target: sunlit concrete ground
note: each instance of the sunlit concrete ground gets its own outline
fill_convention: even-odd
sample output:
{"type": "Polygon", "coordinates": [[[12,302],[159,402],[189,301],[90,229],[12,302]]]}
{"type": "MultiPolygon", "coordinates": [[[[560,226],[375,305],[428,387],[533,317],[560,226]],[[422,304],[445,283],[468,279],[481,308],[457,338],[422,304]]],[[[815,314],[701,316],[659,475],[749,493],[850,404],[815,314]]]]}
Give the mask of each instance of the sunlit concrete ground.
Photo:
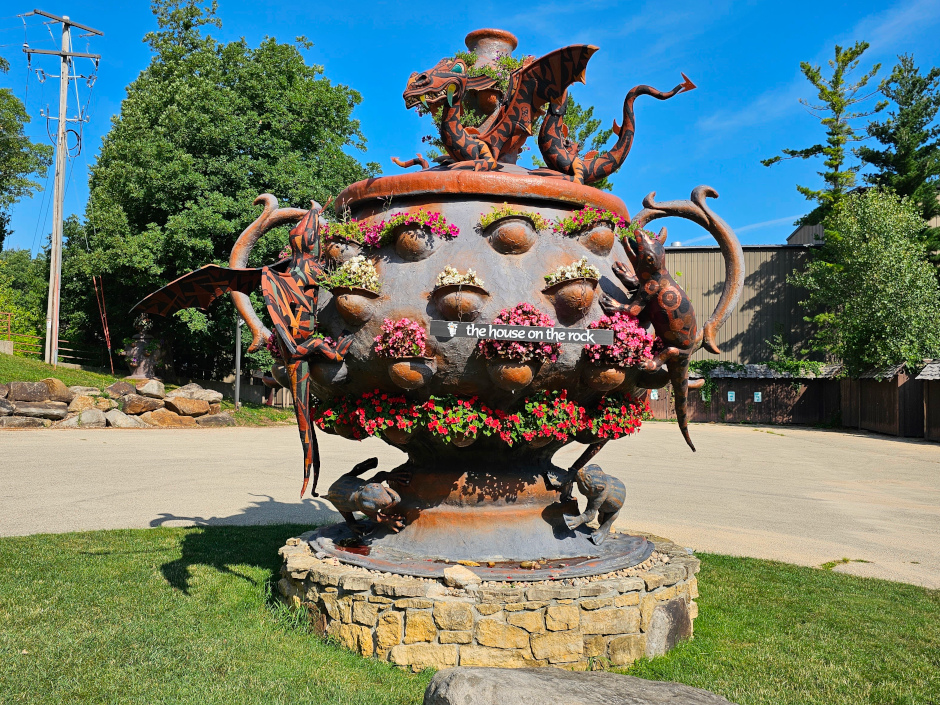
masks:
{"type": "MultiPolygon", "coordinates": [[[[674,424],[651,422],[635,437],[608,444],[595,461],[626,483],[629,497],[617,526],[660,534],[696,550],[765,558],[812,566],[844,558],[860,561],[837,566],[835,570],[940,588],[940,445],[867,434],[784,427],[692,425],[691,433],[699,452],[690,452],[674,424]]],[[[202,524],[313,523],[340,519],[324,500],[300,499],[301,454],[296,427],[175,430],[37,430],[0,432],[0,536],[95,529],[202,524]]],[[[340,474],[362,459],[377,454],[384,469],[404,460],[402,452],[373,439],[358,443],[319,433],[324,464],[321,492],[340,474]]],[[[573,446],[557,454],[554,462],[565,467],[579,455],[580,446],[573,446]]]]}

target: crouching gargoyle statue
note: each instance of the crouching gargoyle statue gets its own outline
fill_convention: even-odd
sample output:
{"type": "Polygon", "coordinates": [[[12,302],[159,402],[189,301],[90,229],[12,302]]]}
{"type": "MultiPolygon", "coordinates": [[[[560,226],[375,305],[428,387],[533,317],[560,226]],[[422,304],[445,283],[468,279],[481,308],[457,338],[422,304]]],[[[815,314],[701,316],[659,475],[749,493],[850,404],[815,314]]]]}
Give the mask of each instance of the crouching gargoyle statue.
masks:
{"type": "Polygon", "coordinates": [[[383,525],[393,532],[398,533],[404,526],[404,518],[391,512],[401,501],[400,495],[393,489],[382,484],[383,481],[390,481],[400,485],[407,485],[410,480],[410,474],[402,471],[380,472],[367,481],[359,477],[364,473],[377,467],[378,459],[373,457],[358,464],[332,484],[329,488],[326,499],[332,503],[356,536],[362,536],[371,532],[379,525],[383,525]],[[359,511],[373,522],[358,521],[353,513],[359,511]]]}

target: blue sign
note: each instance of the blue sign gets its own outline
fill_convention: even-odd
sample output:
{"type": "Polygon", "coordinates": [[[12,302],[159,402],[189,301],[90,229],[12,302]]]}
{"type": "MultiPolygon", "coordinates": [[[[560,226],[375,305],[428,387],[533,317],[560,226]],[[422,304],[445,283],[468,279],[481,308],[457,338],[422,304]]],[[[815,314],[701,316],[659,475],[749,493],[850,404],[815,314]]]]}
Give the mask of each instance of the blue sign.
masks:
{"type": "Polygon", "coordinates": [[[657,389],[653,389],[650,393],[650,399],[655,401],[660,399],[659,398],[659,390],[657,389]]]}
{"type": "Polygon", "coordinates": [[[754,392],[754,403],[758,403],[762,402],[762,392],[757,391],[759,392],[754,392]]]}
{"type": "Polygon", "coordinates": [[[727,394],[727,401],[730,402],[734,402],[735,400],[735,392],[733,391],[728,391],[727,394]]]}

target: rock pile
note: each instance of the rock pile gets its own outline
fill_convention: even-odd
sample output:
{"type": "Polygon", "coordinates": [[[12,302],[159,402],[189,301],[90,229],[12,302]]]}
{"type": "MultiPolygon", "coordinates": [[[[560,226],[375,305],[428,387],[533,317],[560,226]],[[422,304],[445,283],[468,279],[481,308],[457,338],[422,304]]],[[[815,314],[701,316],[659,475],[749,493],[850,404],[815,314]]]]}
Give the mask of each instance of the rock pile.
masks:
{"type": "Polygon", "coordinates": [[[163,382],[153,379],[141,380],[134,385],[126,381],[119,381],[102,390],[95,387],[76,386],[68,387],[59,379],[48,378],[39,382],[14,382],[0,385],[0,428],[37,428],[53,426],[59,428],[104,428],[197,427],[234,426],[233,416],[221,412],[222,393],[192,383],[166,393],[163,382]]]}

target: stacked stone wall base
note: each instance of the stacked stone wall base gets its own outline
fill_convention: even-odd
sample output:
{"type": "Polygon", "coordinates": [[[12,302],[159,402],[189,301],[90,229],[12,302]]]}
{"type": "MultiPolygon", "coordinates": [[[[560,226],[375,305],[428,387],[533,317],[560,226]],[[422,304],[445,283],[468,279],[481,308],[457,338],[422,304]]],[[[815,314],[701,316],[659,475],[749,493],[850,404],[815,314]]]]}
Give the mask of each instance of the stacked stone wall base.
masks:
{"type": "Polygon", "coordinates": [[[589,578],[537,583],[482,583],[460,588],[447,587],[441,580],[404,577],[347,566],[324,554],[314,555],[307,542],[312,533],[290,539],[280,552],[284,560],[278,587],[281,597],[296,609],[306,609],[317,632],[333,638],[352,651],[415,670],[461,666],[525,667],[554,666],[578,670],[627,665],[641,657],[661,655],[682,639],[691,637],[696,610],[698,560],[690,552],[663,538],[648,536],[655,546],[655,559],[630,570],[589,578]]]}

